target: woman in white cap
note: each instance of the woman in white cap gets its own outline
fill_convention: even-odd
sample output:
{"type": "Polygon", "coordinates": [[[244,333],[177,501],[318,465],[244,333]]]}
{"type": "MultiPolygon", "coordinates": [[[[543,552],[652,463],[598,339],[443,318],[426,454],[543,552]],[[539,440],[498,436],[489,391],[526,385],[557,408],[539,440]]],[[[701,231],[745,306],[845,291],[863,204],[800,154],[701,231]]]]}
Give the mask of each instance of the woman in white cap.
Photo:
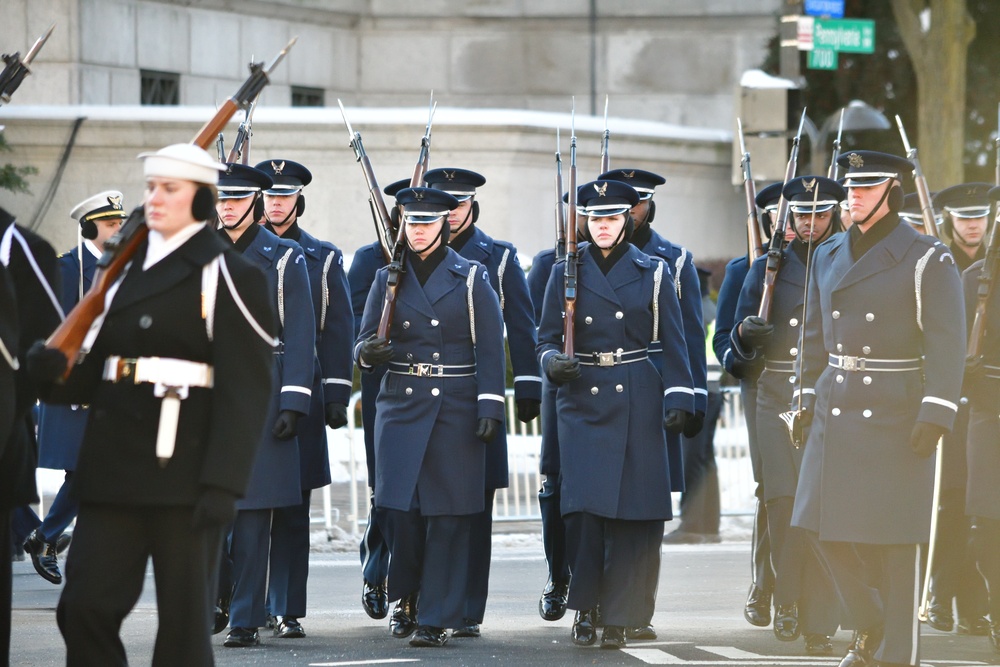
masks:
{"type": "Polygon", "coordinates": [[[139,246],[123,276],[109,290],[105,309],[84,341],[85,355],[63,385],[53,382],[66,358],[37,342],[29,354],[29,372],[42,383],[45,400],[92,406],[74,479],[74,494],[81,504],[71,553],[66,564],[66,584],[56,612],[67,647],[67,664],[126,665],[128,660],[118,634],[122,622],[141,594],[148,558],[153,559],[159,621],[152,665],[211,665],[213,661],[209,635],[223,527],[233,518],[236,499],[244,492],[271,390],[270,370],[276,317],[267,300],[264,276],[230,249],[204,221],[213,217],[219,166],[204,150],[192,145],[174,145],[143,156],[146,185],[145,215],[150,235],[139,246]]]}

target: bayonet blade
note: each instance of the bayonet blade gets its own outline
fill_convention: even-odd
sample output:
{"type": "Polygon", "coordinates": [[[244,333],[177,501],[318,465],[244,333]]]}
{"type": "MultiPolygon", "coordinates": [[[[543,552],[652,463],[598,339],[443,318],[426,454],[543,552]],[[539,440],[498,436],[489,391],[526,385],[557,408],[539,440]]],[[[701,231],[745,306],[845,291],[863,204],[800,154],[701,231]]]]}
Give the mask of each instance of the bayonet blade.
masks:
{"type": "Polygon", "coordinates": [[[345,110],[341,100],[340,101],[339,97],[337,101],[340,108],[345,123],[352,141],[352,143],[354,139],[355,133],[348,118],[345,110]]]}
{"type": "Polygon", "coordinates": [[[604,112],[604,122],[605,132],[609,131],[608,130],[608,115],[609,99],[609,95],[606,95],[605,107],[604,112]]]}
{"type": "Polygon", "coordinates": [[[844,117],[846,110],[845,106],[841,111],[838,128],[838,131],[836,139],[836,145],[839,147],[841,143],[842,135],[844,124],[844,117]]]}
{"type": "Polygon", "coordinates": [[[42,36],[37,39],[22,60],[22,64],[26,67],[28,67],[47,40],[53,31],[56,24],[52,23],[42,36]]]}
{"type": "Polygon", "coordinates": [[[743,156],[747,154],[741,118],[737,117],[738,134],[739,138],[740,147],[740,151],[743,156]]]}
{"type": "Polygon", "coordinates": [[[274,58],[270,64],[264,68],[264,73],[269,76],[274,69],[282,60],[297,41],[298,37],[294,36],[289,42],[274,58]]]}
{"type": "Polygon", "coordinates": [[[799,140],[803,131],[805,118],[806,118],[806,112],[807,110],[804,106],[800,120],[800,124],[797,131],[796,136],[796,140],[799,140]]]}
{"type": "Polygon", "coordinates": [[[905,150],[908,156],[911,154],[912,150],[906,131],[900,116],[897,114],[895,118],[905,150]]]}

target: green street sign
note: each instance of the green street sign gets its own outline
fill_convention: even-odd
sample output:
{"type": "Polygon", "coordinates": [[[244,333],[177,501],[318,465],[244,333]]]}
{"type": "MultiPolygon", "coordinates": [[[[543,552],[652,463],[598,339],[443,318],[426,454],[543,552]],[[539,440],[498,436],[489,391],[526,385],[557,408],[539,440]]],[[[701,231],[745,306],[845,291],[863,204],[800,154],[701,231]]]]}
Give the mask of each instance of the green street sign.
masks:
{"type": "Polygon", "coordinates": [[[875,40],[875,21],[868,19],[821,19],[817,18],[814,22],[813,33],[813,43],[814,49],[827,49],[839,52],[870,54],[874,52],[875,40]]]}
{"type": "Polygon", "coordinates": [[[836,70],[838,67],[838,54],[835,50],[824,48],[815,48],[808,52],[807,66],[809,69],[826,70],[836,70]]]}

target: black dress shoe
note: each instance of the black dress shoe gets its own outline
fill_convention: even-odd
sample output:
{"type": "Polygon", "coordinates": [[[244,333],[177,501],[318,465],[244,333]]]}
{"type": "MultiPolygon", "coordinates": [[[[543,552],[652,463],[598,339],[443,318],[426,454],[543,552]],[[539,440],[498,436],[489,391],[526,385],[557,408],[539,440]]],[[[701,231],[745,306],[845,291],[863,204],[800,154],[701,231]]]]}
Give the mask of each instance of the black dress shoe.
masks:
{"type": "Polygon", "coordinates": [[[875,665],[874,655],[882,640],[885,629],[881,626],[860,632],[856,632],[847,654],[840,663],[838,667],[871,667],[875,665]]]}
{"type": "Polygon", "coordinates": [[[230,608],[232,596],[232,587],[227,591],[223,591],[216,604],[214,615],[214,621],[213,634],[221,633],[228,625],[230,614],[230,608]]]}
{"type": "Polygon", "coordinates": [[[805,651],[808,656],[826,656],[833,655],[833,645],[830,637],[820,634],[805,634],[805,651]]]}
{"type": "Polygon", "coordinates": [[[56,553],[60,555],[63,554],[70,545],[72,538],[72,533],[63,533],[56,539],[55,543],[56,553]]]}
{"type": "Polygon", "coordinates": [[[796,603],[789,605],[778,605],[775,610],[773,630],[775,637],[780,641],[788,642],[797,640],[800,635],[800,629],[798,619],[798,612],[796,603]]]}
{"type": "Polygon", "coordinates": [[[247,647],[259,645],[259,636],[257,628],[234,627],[228,634],[224,642],[224,647],[247,647]]]}
{"type": "Polygon", "coordinates": [[[626,643],[625,628],[621,626],[613,626],[609,625],[604,628],[602,634],[600,647],[603,649],[622,649],[626,647],[626,643]]]}
{"type": "Polygon", "coordinates": [[[944,632],[951,632],[954,628],[954,621],[950,607],[940,603],[933,599],[929,603],[927,611],[927,618],[926,623],[934,629],[944,632]]]}
{"type": "Polygon", "coordinates": [[[632,640],[653,640],[657,639],[657,634],[652,625],[645,625],[647,626],[633,627],[626,628],[626,638],[632,640]]]}
{"type": "Polygon", "coordinates": [[[472,619],[464,619],[462,627],[454,629],[451,634],[452,637],[465,638],[477,638],[481,636],[480,625],[472,619]]]}
{"type": "Polygon", "coordinates": [[[542,619],[548,621],[558,621],[566,614],[569,587],[569,583],[557,583],[549,580],[544,589],[540,599],[538,609],[542,619]]]}
{"type": "Polygon", "coordinates": [[[597,638],[596,627],[594,623],[595,610],[590,610],[576,611],[571,633],[573,643],[582,646],[588,646],[594,644],[597,638]]]}
{"type": "Polygon", "coordinates": [[[277,624],[277,617],[272,614],[267,614],[264,628],[273,630],[277,624]]]}
{"type": "Polygon", "coordinates": [[[273,632],[276,637],[283,638],[304,638],[306,634],[303,627],[296,617],[290,616],[277,616],[273,632]]]}
{"type": "Polygon", "coordinates": [[[973,616],[971,617],[959,617],[955,627],[957,634],[979,636],[985,636],[990,634],[990,623],[984,616],[973,616]]]}
{"type": "Polygon", "coordinates": [[[433,626],[421,625],[415,631],[409,641],[410,645],[416,647],[442,647],[447,643],[448,635],[445,629],[433,626]]]}
{"type": "Polygon", "coordinates": [[[49,582],[57,585],[62,583],[62,576],[58,566],[56,549],[55,545],[44,540],[37,530],[33,530],[23,544],[24,551],[30,555],[33,565],[37,573],[49,582]]]}
{"type": "Polygon", "coordinates": [[[403,597],[399,600],[393,610],[390,620],[390,627],[392,636],[396,638],[405,638],[411,635],[417,627],[417,594],[403,597]]]}
{"type": "Polygon", "coordinates": [[[754,584],[752,584],[749,591],[744,611],[744,615],[747,621],[751,624],[758,627],[766,627],[771,624],[771,592],[760,588],[754,584]]]}
{"type": "Polygon", "coordinates": [[[362,605],[366,613],[372,618],[378,620],[385,618],[388,613],[388,599],[386,587],[384,582],[379,584],[372,584],[365,580],[363,582],[362,605]]]}

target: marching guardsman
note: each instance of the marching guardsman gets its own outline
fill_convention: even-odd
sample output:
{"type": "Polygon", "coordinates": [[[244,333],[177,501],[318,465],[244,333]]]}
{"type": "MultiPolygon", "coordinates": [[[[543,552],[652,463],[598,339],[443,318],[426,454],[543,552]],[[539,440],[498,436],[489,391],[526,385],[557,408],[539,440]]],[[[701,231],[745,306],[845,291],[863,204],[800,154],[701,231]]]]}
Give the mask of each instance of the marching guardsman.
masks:
{"type": "Polygon", "coordinates": [[[919,232],[924,234],[924,225],[919,196],[917,192],[905,194],[902,207],[898,213],[900,219],[908,224],[919,232]]]}
{"type": "MultiPolygon", "coordinates": [[[[971,544],[978,568],[986,581],[989,594],[990,638],[993,651],[1000,654],[1000,485],[997,481],[997,472],[1000,468],[1000,363],[1000,291],[996,287],[997,276],[993,274],[985,304],[985,331],[978,345],[983,359],[966,371],[965,394],[969,398],[970,412],[968,431],[968,471],[966,513],[972,520],[971,544]]],[[[984,261],[977,261],[963,275],[967,322],[971,330],[979,302],[978,294],[984,261]]],[[[1000,187],[989,190],[988,197],[993,202],[1000,200],[1000,187]]]]}
{"type": "MultiPolygon", "coordinates": [[[[85,406],[50,405],[42,401],[40,405],[38,429],[39,467],[65,471],[65,479],[50,506],[46,515],[25,542],[25,551],[30,554],[36,571],[44,578],[54,584],[61,583],[62,577],[58,564],[56,542],[76,516],[78,507],[70,494],[70,486],[89,411],[85,406]]],[[[58,260],[62,279],[61,302],[64,312],[70,312],[90,287],[98,260],[104,251],[104,245],[119,228],[128,215],[124,208],[122,192],[106,191],[88,198],[73,208],[69,216],[79,222],[80,239],[76,249],[62,254],[58,260]]]]}
{"type": "MultiPolygon", "coordinates": [[[[388,369],[384,364],[361,374],[361,397],[367,473],[370,499],[369,516],[360,544],[360,555],[363,577],[362,606],[370,617],[377,620],[385,618],[388,613],[388,601],[386,583],[389,565],[389,549],[374,510],[374,486],[376,478],[375,460],[375,423],[376,401],[383,376],[388,369]]],[[[355,327],[354,336],[358,335],[368,295],[379,269],[387,265],[384,252],[379,240],[356,250],[348,275],[355,327]]],[[[410,178],[399,180],[383,188],[385,194],[393,198],[400,190],[409,187],[410,178]]],[[[394,235],[398,233],[399,219],[399,209],[397,205],[389,212],[394,235]]]]}
{"type": "MultiPolygon", "coordinates": [[[[598,179],[620,181],[632,186],[639,195],[639,201],[630,212],[634,223],[634,230],[630,242],[647,255],[663,259],[671,271],[671,280],[680,305],[695,398],[695,414],[685,425],[683,436],[693,437],[702,429],[708,401],[705,338],[700,283],[692,254],[683,247],[671,242],[651,228],[657,208],[653,198],[656,187],[666,182],[661,175],[639,169],[613,169],[600,175],[598,179]]],[[[650,574],[645,595],[648,617],[644,623],[628,629],[629,639],[652,640],[658,638],[651,622],[655,607],[655,599],[659,576],[658,565],[650,574]]],[[[667,433],[667,442],[672,474],[672,489],[684,491],[683,461],[680,434],[667,433]]],[[[649,357],[657,367],[662,367],[658,344],[654,343],[649,357]]],[[[649,544],[650,556],[659,560],[662,545],[659,541],[649,544]]]]}
{"type": "MultiPolygon", "coordinates": [[[[516,416],[519,421],[528,423],[540,414],[541,378],[535,353],[536,332],[531,300],[524,273],[517,258],[517,250],[512,244],[491,238],[478,226],[479,202],[475,199],[477,191],[487,181],[483,176],[470,170],[455,168],[441,168],[428,171],[424,176],[428,186],[452,194],[460,204],[449,213],[448,221],[450,228],[448,245],[462,257],[479,262],[487,269],[492,287],[499,298],[513,370],[516,416]]],[[[485,612],[488,590],[492,540],[492,512],[496,488],[507,488],[509,481],[506,430],[500,432],[487,450],[487,466],[484,510],[475,519],[472,536],[469,593],[465,623],[452,632],[455,637],[478,637],[485,612]]]]}
{"type": "Polygon", "coordinates": [[[380,365],[388,365],[377,400],[375,505],[379,523],[391,548],[388,599],[402,601],[391,625],[393,637],[403,638],[412,634],[411,646],[443,646],[447,640],[446,628],[462,628],[466,621],[474,520],[484,509],[487,450],[503,430],[505,370],[502,319],[498,299],[490,284],[486,267],[462,257],[448,246],[448,212],[459,206],[456,198],[432,188],[408,188],[397,193],[397,202],[402,206],[406,247],[393,316],[386,337],[377,334],[386,297],[388,268],[379,270],[368,298],[354,355],[360,368],[366,372],[380,365]]]}
{"type": "Polygon", "coordinates": [[[647,256],[629,243],[632,228],[629,210],[639,202],[638,192],[619,181],[595,181],[578,187],[578,202],[587,215],[588,245],[580,251],[574,324],[576,354],[572,358],[563,353],[565,261],[555,265],[547,287],[539,331],[539,363],[556,385],[561,482],[561,505],[573,582],[569,591],[568,607],[577,610],[572,633],[573,642],[584,646],[596,642],[596,609],[598,602],[605,627],[601,644],[608,649],[626,646],[625,629],[648,623],[645,591],[652,567],[648,544],[662,541],[665,520],[671,518],[671,477],[664,430],[679,433],[694,410],[694,396],[679,304],[664,262],[647,256]],[[657,340],[663,344],[663,375],[648,358],[648,347],[657,340]]]}
{"type": "MultiPolygon", "coordinates": [[[[957,629],[960,634],[987,635],[989,631],[986,588],[969,545],[970,520],[965,515],[967,480],[966,444],[969,415],[968,401],[962,399],[952,431],[945,435],[942,450],[942,478],[938,512],[939,529],[935,541],[935,555],[931,565],[930,594],[926,622],[935,629],[947,632],[957,629]],[[953,599],[957,612],[957,620],[953,614],[953,599]]],[[[986,238],[990,205],[988,194],[993,185],[986,183],[967,183],[943,189],[934,196],[932,208],[944,218],[941,227],[944,234],[951,237],[950,249],[960,273],[985,256],[986,238]]]]}
{"type": "MultiPolygon", "coordinates": [[[[768,627],[772,621],[771,606],[774,582],[770,541],[767,529],[767,511],[764,503],[761,453],[757,440],[756,411],[757,391],[756,381],[760,365],[748,365],[732,354],[731,333],[737,324],[736,313],[739,296],[751,265],[751,258],[748,254],[733,259],[727,264],[724,279],[717,298],[716,331],[712,341],[716,357],[725,370],[739,380],[741,400],[747,431],[750,456],[755,489],[756,506],[754,518],[751,555],[751,583],[744,609],[744,618],[755,627],[768,627]]],[[[783,183],[778,182],[761,189],[756,195],[755,206],[762,211],[762,236],[769,241],[774,226],[783,183]]]]}
{"type": "Polygon", "coordinates": [[[817,557],[813,554],[803,531],[789,527],[802,451],[792,446],[786,425],[779,416],[791,402],[794,365],[798,351],[808,256],[821,243],[839,230],[839,203],[846,198],[846,192],[836,181],[820,176],[801,176],[784,185],[783,194],[789,204],[795,237],[783,250],[774,290],[769,321],[759,317],[767,259],[764,255],[754,262],[745,280],[738,302],[735,320],[740,323],[731,332],[731,352],[736,362],[749,366],[763,366],[756,383],[756,444],[760,453],[763,493],[775,574],[774,601],[775,605],[774,634],[780,641],[794,641],[801,633],[804,637],[807,655],[829,655],[834,650],[830,638],[839,626],[839,609],[834,588],[817,557]]]}
{"type": "Polygon", "coordinates": [[[275,634],[280,637],[295,638],[306,636],[299,619],[306,614],[306,591],[309,566],[311,490],[327,486],[331,481],[326,427],[336,429],[347,425],[347,410],[353,382],[352,350],[354,338],[354,324],[341,251],[331,243],[318,240],[298,225],[306,203],[303,188],[311,182],[312,176],[306,167],[290,160],[275,159],[259,163],[256,168],[270,175],[274,184],[264,192],[265,227],[283,239],[297,242],[304,254],[309,275],[316,326],[315,339],[316,358],[309,413],[300,421],[298,435],[302,497],[298,505],[276,510],[273,517],[268,596],[269,615],[274,616],[275,634]]]}
{"type": "Polygon", "coordinates": [[[155,665],[211,665],[210,616],[222,538],[250,476],[268,402],[276,325],[262,274],[204,223],[215,216],[215,188],[221,165],[199,147],[181,143],[144,155],[145,221],[150,231],[109,293],[106,309],[90,331],[81,363],[74,364],[65,385],[51,382],[65,371],[68,361],[61,351],[36,344],[28,360],[34,376],[50,380],[43,395],[48,401],[92,406],[73,480],[73,493],[81,505],[66,565],[66,583],[55,615],[67,646],[67,664],[124,665],[127,659],[118,631],[141,593],[150,556],[155,577],[159,621],[152,661],[155,665]]]}
{"type": "Polygon", "coordinates": [[[806,530],[832,577],[857,634],[841,665],[919,665],[919,624],[916,620],[922,545],[928,543],[934,482],[934,454],[940,437],[951,429],[957,412],[966,350],[965,322],[960,279],[950,252],[943,244],[900,223],[897,213],[903,201],[901,178],[914,170],[909,160],[873,151],[851,151],[840,156],[854,226],[824,243],[814,252],[807,300],[801,378],[793,396],[794,424],[807,433],[791,524],[806,530]],[[798,393],[804,408],[798,411],[798,393]]]}
{"type": "MultiPolygon", "coordinates": [[[[229,621],[231,628],[223,644],[228,647],[252,646],[259,643],[258,628],[266,624],[265,601],[270,547],[277,536],[273,533],[275,509],[299,506],[302,502],[298,438],[301,422],[310,409],[315,359],[315,323],[306,261],[299,244],[278,237],[255,222],[263,207],[262,191],[272,187],[271,177],[262,171],[245,165],[229,163],[219,181],[218,215],[221,227],[219,234],[245,258],[266,274],[269,298],[279,318],[279,348],[273,356],[272,374],[275,386],[267,412],[267,426],[263,431],[246,495],[237,505],[238,512],[229,538],[229,556],[232,562],[233,587],[229,621]]],[[[224,601],[229,591],[223,576],[220,582],[220,597],[224,601]]],[[[274,627],[278,637],[284,628],[274,627]]]]}

